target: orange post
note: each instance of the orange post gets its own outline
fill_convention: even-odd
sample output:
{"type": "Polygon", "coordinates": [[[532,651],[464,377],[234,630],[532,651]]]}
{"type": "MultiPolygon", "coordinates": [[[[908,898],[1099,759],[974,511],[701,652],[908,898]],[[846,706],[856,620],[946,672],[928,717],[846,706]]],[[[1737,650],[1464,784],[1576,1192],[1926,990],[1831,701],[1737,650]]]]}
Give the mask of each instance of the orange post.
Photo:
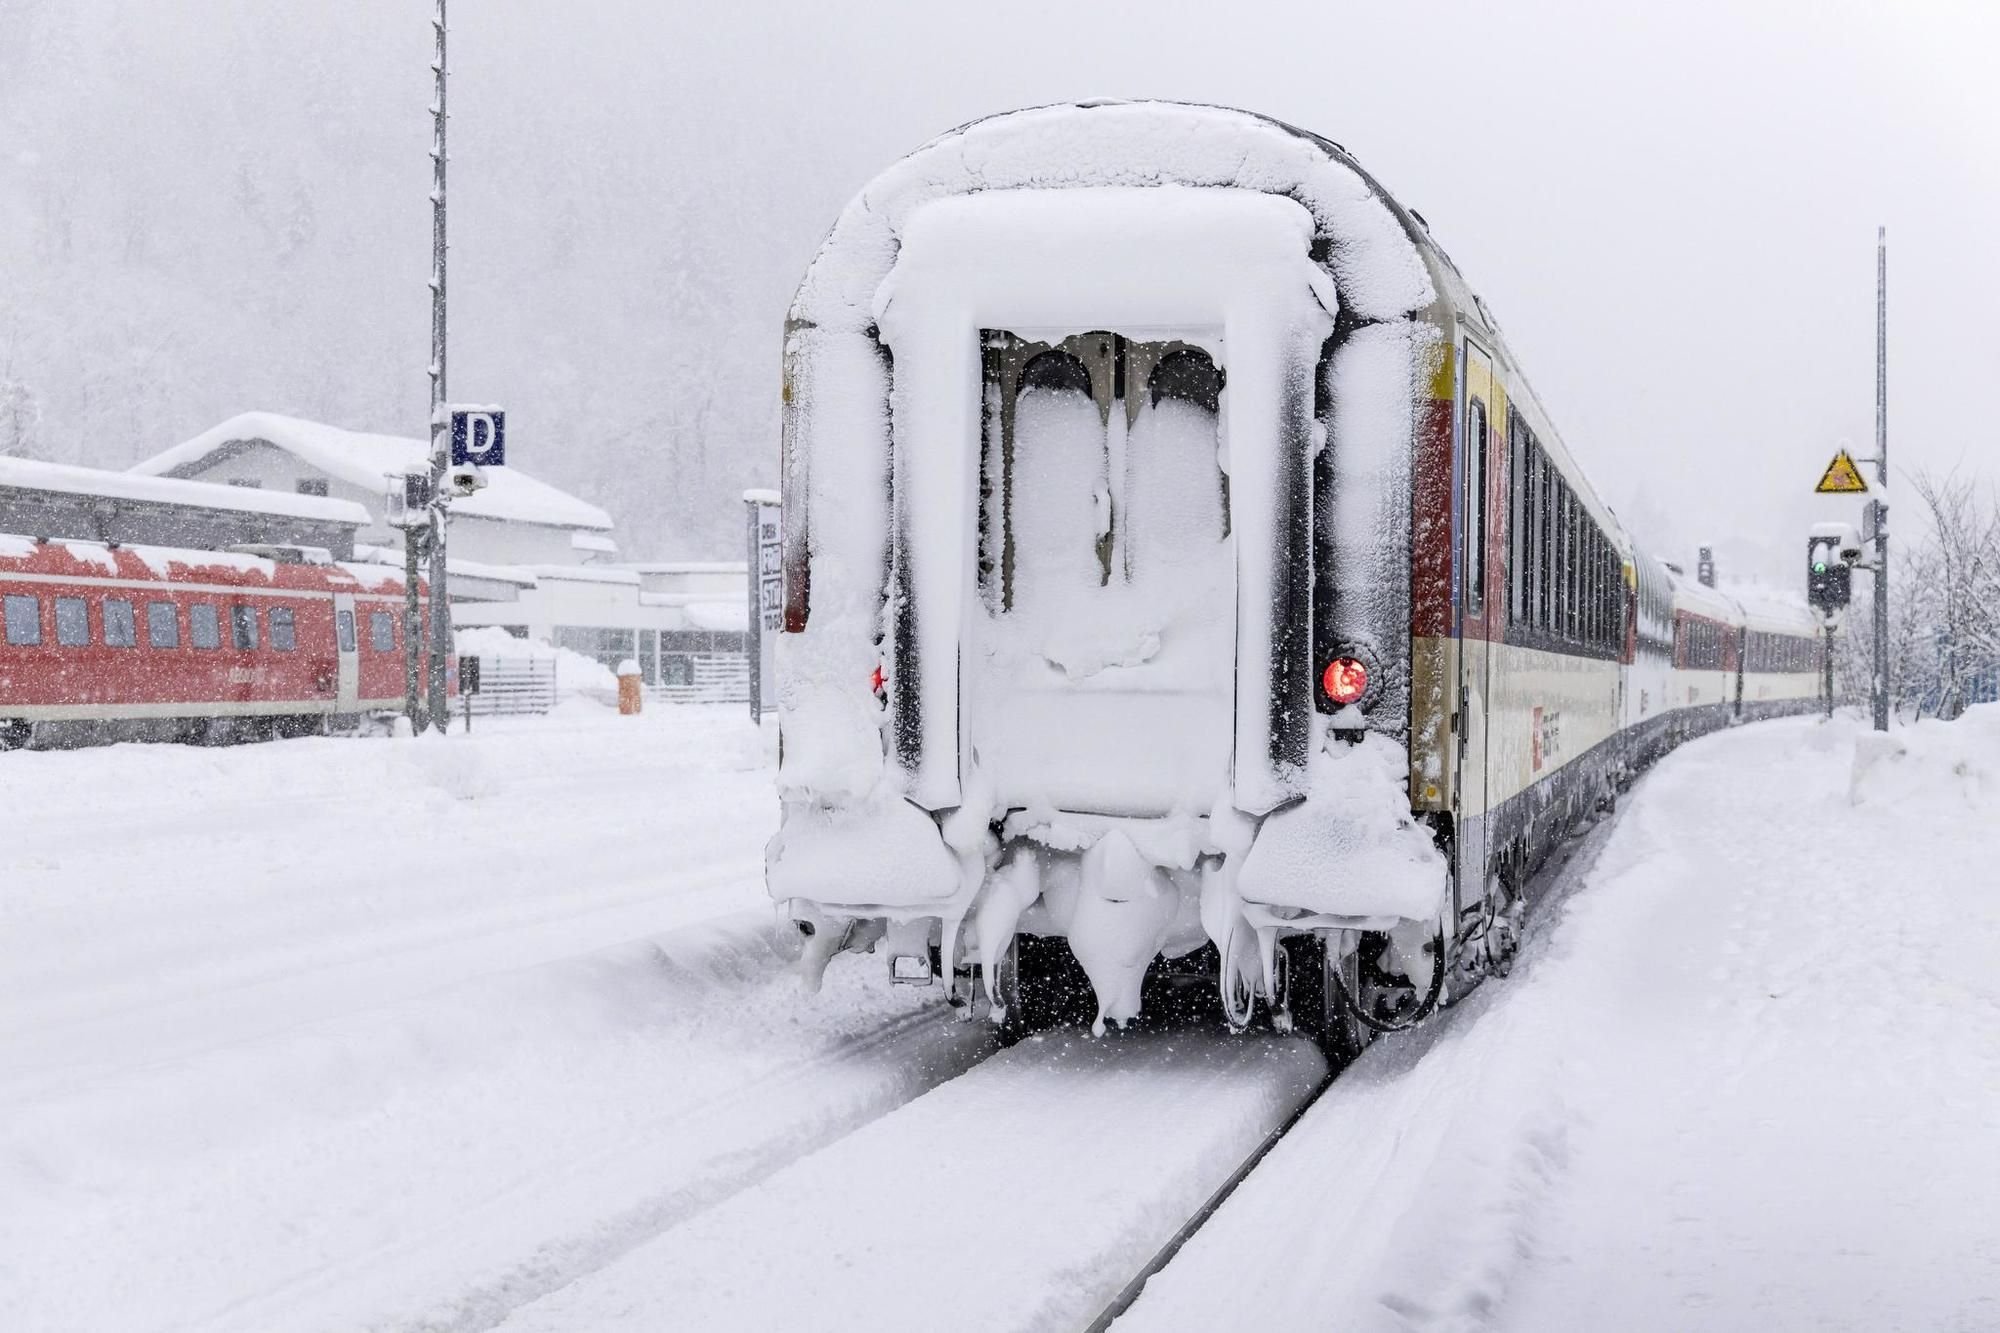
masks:
{"type": "Polygon", "coordinates": [[[618,705],[620,714],[627,716],[640,714],[642,709],[642,678],[637,664],[629,660],[620,664],[618,672],[618,705]]]}

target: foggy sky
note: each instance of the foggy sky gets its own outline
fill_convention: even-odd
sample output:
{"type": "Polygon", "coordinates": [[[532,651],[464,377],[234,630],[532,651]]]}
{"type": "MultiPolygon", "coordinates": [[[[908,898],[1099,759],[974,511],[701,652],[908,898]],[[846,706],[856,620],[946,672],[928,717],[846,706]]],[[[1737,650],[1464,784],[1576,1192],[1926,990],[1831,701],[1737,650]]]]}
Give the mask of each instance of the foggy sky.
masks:
{"type": "MultiPolygon", "coordinates": [[[[734,491],[775,480],[778,356],[784,308],[801,271],[842,203],[884,164],[942,130],[998,109],[1087,96],[1172,97],[1262,110],[1339,140],[1430,226],[1492,308],[1570,448],[1634,530],[1672,555],[1714,539],[1727,569],[1794,582],[1797,547],[1817,511],[1806,493],[1840,437],[1872,445],[1874,232],[1886,223],[1891,243],[1891,451],[1898,465],[2000,471],[1985,388],[1999,284],[2000,6],[1960,3],[1662,5],[1540,0],[1501,5],[1212,4],[955,6],[933,3],[664,5],[645,0],[457,0],[452,34],[453,397],[509,406],[522,467],[612,508],[628,556],[735,554],[734,491]]],[[[25,384],[39,402],[41,453],[120,466],[250,407],[289,411],[363,429],[422,433],[427,397],[428,0],[0,0],[0,380],[25,384]]]]}

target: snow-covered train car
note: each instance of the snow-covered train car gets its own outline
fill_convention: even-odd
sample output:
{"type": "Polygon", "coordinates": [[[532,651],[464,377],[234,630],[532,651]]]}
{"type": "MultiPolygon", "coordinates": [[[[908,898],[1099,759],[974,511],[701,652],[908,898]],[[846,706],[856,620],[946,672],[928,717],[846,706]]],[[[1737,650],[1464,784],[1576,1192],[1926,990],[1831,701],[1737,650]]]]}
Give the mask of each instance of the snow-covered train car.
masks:
{"type": "Polygon", "coordinates": [[[1742,672],[1738,693],[1738,715],[1746,720],[1775,716],[1823,705],[1826,644],[1823,625],[1806,606],[1760,589],[1731,588],[1728,593],[1738,605],[1743,618],[1742,672]]]}
{"type": "MultiPolygon", "coordinates": [[[[401,709],[404,686],[402,579],[388,567],[336,562],[303,551],[219,552],[0,536],[0,607],[4,607],[4,634],[0,636],[0,746],[76,744],[115,739],[229,740],[320,730],[401,709]]],[[[420,594],[420,612],[428,620],[428,595],[420,594]]]]}
{"type": "Polygon", "coordinates": [[[1669,698],[1678,715],[1677,725],[1682,739],[1723,726],[1735,718],[1741,656],[1742,609],[1729,596],[1677,573],[1674,578],[1675,628],[1675,659],[1669,698]]]}
{"type": "Polygon", "coordinates": [[[1504,952],[1527,868],[1633,770],[1632,738],[1674,704],[1665,656],[1674,613],[1664,571],[1636,550],[1564,448],[1488,313],[1416,217],[1329,140],[1244,112],[1167,103],[1087,103],[998,115],[942,136],[882,174],[844,211],[807,272],[787,323],[784,424],[785,606],[778,651],[783,822],[767,853],[768,885],[805,938],[809,970],[843,948],[886,952],[895,979],[952,986],[976,963],[995,1009],[1033,1026],[1060,970],[1081,965],[1100,1024],[1136,1015],[1149,968],[1212,973],[1234,1022],[1263,1005],[1341,1047],[1430,1011],[1455,964],[1474,975],[1504,952]]]}

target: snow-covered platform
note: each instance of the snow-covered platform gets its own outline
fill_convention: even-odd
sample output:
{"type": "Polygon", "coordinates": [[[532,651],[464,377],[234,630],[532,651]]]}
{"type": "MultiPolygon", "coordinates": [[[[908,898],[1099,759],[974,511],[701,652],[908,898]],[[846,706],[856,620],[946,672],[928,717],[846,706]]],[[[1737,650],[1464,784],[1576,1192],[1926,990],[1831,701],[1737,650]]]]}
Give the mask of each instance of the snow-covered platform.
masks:
{"type": "Polygon", "coordinates": [[[983,1329],[1074,1328],[1085,1326],[1311,1093],[1325,1073],[1319,1054],[1303,1040],[1137,1033],[1103,1041],[1067,1033],[1018,1045],[583,1280],[517,1313],[506,1330],[806,1329],[869,1332],[960,1324],[983,1329]]]}
{"type": "Polygon", "coordinates": [[[1633,793],[1620,820],[1584,842],[1512,979],[1488,986],[1430,1030],[1378,1046],[1345,1074],[1145,1292],[1119,1330],[1238,1327],[1240,1273],[1257,1267],[1260,1327],[1371,1330],[1964,1330],[2000,1328],[2000,709],[1953,724],[1926,723],[1883,741],[1846,720],[1765,723],[1713,736],[1674,754],[1633,793]],[[1282,1237],[1292,1261],[1269,1262],[1282,1237]]]}
{"type": "MultiPolygon", "coordinates": [[[[1310,1089],[1320,1064],[1302,1043],[1176,1035],[1047,1038],[996,1056],[991,1026],[957,1021],[932,990],[882,987],[880,957],[837,959],[820,997],[804,997],[770,929],[760,852],[776,821],[762,751],[737,709],[660,710],[633,720],[578,702],[543,720],[496,723],[445,741],[291,741],[221,750],[125,746],[0,758],[0,1328],[693,1328],[1074,1327],[1101,1308],[1310,1089]]],[[[1518,967],[1417,1033],[1380,1042],[1336,1082],[1145,1291],[1120,1328],[1563,1329],[1992,1329],[2000,1323],[2000,742],[2000,707],[1876,740],[1850,721],[1761,723],[1706,738],[1670,755],[1554,876],[1518,967]]]]}

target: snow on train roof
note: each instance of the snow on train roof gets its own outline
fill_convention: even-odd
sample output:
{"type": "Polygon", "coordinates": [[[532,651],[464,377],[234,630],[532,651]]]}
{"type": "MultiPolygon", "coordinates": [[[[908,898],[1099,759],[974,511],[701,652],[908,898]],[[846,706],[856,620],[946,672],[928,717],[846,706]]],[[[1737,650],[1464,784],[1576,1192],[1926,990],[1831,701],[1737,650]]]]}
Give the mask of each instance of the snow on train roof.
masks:
{"type": "Polygon", "coordinates": [[[116,471],[0,456],[0,487],[281,516],[364,527],[370,520],[366,509],[353,501],[251,489],[222,484],[126,471],[116,471]]]}
{"type": "Polygon", "coordinates": [[[1822,622],[1801,597],[1763,583],[1744,582],[1727,584],[1720,590],[1739,606],[1750,628],[1776,632],[1818,634],[1822,622]]]}
{"type": "MultiPolygon", "coordinates": [[[[239,415],[135,465],[129,475],[162,476],[203,461],[233,444],[262,440],[347,483],[373,493],[383,492],[386,476],[420,470],[431,456],[428,442],[415,438],[363,433],[269,412],[250,412],[239,415]]],[[[487,486],[472,497],[453,501],[453,513],[492,519],[563,527],[608,530],[614,526],[606,511],[510,467],[486,469],[487,486]]]]}
{"type": "Polygon", "coordinates": [[[1229,186],[1291,197],[1312,215],[1317,231],[1334,239],[1330,263],[1342,301],[1362,319],[1389,319],[1428,305],[1436,295],[1430,272],[1405,227],[1373,182],[1333,145],[1252,113],[1205,105],[1143,101],[1064,104],[998,114],[950,131],[906,156],[874,178],[843,211],[800,286],[792,316],[823,326],[861,328],[872,318],[877,286],[893,262],[904,225],[921,205],[948,195],[1000,190],[1092,186],[1229,186]]]}
{"type": "Polygon", "coordinates": [[[72,539],[43,540],[23,535],[0,533],[0,565],[25,565],[25,572],[134,580],[196,581],[304,587],[357,585],[367,591],[401,591],[403,574],[398,567],[361,561],[287,563],[247,551],[193,549],[72,539]]]}

